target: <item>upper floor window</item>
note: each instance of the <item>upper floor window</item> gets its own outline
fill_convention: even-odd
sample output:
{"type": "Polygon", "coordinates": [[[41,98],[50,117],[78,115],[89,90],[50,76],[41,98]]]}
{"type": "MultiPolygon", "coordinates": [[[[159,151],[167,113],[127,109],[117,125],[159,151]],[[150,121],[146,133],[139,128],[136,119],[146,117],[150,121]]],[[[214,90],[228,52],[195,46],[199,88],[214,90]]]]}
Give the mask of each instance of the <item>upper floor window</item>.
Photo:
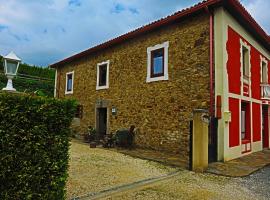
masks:
{"type": "Polygon", "coordinates": [[[73,93],[73,89],[74,75],[74,71],[66,73],[66,87],[65,94],[71,94],[73,93]]]}
{"type": "Polygon", "coordinates": [[[250,48],[246,43],[241,40],[242,45],[241,46],[241,58],[242,70],[243,78],[244,82],[249,82],[250,74],[250,48]]]}
{"type": "Polygon", "coordinates": [[[109,88],[109,61],[105,61],[107,62],[104,62],[97,64],[97,83],[96,88],[97,90],[101,89],[105,89],[109,88]]]}
{"type": "Polygon", "coordinates": [[[147,68],[147,77],[146,82],[149,82],[163,80],[168,80],[168,52],[169,42],[164,42],[164,43],[156,45],[152,47],[148,47],[147,50],[148,57],[147,68]]]}
{"type": "Polygon", "coordinates": [[[268,65],[266,59],[261,57],[261,83],[268,83],[268,65]]]}

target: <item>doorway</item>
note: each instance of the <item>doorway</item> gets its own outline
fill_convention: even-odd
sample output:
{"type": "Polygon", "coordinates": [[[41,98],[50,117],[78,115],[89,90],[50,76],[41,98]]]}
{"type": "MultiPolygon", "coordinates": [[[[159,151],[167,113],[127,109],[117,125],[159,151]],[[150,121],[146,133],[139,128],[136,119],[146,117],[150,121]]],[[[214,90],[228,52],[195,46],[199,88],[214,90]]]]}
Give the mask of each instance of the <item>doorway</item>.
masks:
{"type": "Polygon", "coordinates": [[[269,148],[269,126],[268,119],[269,121],[268,116],[268,106],[264,105],[263,104],[262,109],[262,136],[263,148],[269,148]]]}
{"type": "Polygon", "coordinates": [[[208,161],[209,163],[216,162],[217,160],[217,144],[218,140],[217,136],[218,128],[218,119],[216,118],[211,118],[210,121],[208,135],[208,161]]]}
{"type": "Polygon", "coordinates": [[[107,108],[97,108],[97,119],[96,123],[97,122],[96,126],[98,137],[99,139],[103,139],[107,132],[107,108]]]}

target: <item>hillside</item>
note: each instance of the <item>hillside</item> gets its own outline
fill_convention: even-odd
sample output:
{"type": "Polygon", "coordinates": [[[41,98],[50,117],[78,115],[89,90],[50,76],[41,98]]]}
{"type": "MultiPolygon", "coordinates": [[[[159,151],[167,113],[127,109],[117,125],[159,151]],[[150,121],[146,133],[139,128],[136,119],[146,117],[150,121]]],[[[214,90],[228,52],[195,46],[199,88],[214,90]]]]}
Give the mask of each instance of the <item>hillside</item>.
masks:
{"type": "MultiPolygon", "coordinates": [[[[31,66],[27,64],[23,63],[19,66],[17,77],[13,79],[13,84],[17,91],[23,92],[32,93],[36,91],[40,91],[45,95],[51,97],[53,96],[54,90],[54,80],[55,72],[53,69],[37,67],[38,66],[31,66]]],[[[6,75],[5,77],[4,72],[3,61],[2,56],[0,56],[0,89],[4,88],[6,86],[7,80],[6,75]]]]}

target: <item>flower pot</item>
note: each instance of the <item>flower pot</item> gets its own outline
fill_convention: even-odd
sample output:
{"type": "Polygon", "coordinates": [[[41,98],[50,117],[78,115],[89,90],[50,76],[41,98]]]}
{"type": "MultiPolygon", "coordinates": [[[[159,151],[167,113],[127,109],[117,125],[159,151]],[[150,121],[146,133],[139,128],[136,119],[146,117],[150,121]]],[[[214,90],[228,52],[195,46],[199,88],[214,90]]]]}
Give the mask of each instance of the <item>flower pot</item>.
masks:
{"type": "Polygon", "coordinates": [[[96,142],[91,142],[90,144],[90,148],[96,148],[96,142]]]}

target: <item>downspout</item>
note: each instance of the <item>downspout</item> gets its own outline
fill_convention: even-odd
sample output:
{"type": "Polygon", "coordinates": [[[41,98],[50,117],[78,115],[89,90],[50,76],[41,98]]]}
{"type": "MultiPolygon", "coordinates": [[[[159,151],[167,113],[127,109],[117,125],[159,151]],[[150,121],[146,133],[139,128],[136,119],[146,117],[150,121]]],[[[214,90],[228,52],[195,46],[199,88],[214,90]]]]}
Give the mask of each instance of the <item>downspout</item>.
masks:
{"type": "Polygon", "coordinates": [[[214,75],[213,70],[214,68],[213,63],[214,51],[213,53],[214,48],[213,43],[214,43],[214,39],[213,37],[214,33],[214,29],[213,24],[214,20],[213,13],[209,11],[210,17],[209,16],[210,24],[210,42],[210,116],[213,117],[215,116],[214,103],[214,75]]]}
{"type": "MultiPolygon", "coordinates": [[[[212,11],[209,10],[211,9],[207,6],[206,5],[205,10],[209,15],[209,49],[210,47],[209,54],[209,66],[210,86],[210,103],[209,114],[211,118],[215,117],[214,100],[214,68],[213,64],[214,52],[214,37],[213,39],[214,33],[214,19],[212,11]]],[[[210,128],[212,128],[212,122],[210,125],[210,128]]]]}

